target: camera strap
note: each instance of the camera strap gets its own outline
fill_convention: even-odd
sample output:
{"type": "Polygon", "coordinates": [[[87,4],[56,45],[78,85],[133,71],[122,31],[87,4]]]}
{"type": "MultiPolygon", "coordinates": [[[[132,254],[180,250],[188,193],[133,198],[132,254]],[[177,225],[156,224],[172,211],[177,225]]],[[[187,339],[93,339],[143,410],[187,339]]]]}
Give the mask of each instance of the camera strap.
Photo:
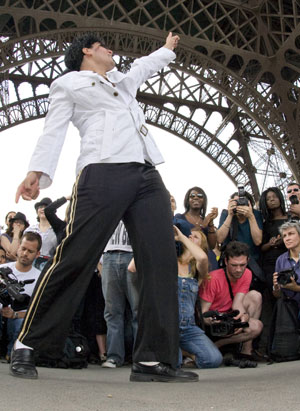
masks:
{"type": "Polygon", "coordinates": [[[232,301],[234,300],[234,297],[230,281],[228,277],[226,267],[224,270],[226,279],[227,281],[230,294],[232,301]]]}

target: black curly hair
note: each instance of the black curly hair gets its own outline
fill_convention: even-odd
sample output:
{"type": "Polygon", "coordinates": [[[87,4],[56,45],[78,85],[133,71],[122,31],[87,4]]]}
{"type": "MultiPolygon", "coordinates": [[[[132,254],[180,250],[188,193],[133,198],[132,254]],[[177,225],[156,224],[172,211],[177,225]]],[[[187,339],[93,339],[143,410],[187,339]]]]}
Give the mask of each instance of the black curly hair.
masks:
{"type": "Polygon", "coordinates": [[[98,42],[104,47],[106,47],[104,40],[95,33],[87,33],[81,36],[75,37],[72,43],[66,51],[65,55],[65,59],[64,61],[66,66],[68,70],[73,71],[79,71],[81,66],[84,55],[82,49],[86,47],[89,48],[95,43],[98,42]]]}
{"type": "Polygon", "coordinates": [[[272,219],[272,214],[268,207],[267,206],[267,202],[266,200],[268,192],[272,192],[276,195],[280,202],[280,207],[283,215],[286,215],[286,210],[284,198],[282,193],[281,190],[276,187],[270,187],[262,193],[259,202],[259,208],[261,211],[264,220],[267,221],[272,219]]]}

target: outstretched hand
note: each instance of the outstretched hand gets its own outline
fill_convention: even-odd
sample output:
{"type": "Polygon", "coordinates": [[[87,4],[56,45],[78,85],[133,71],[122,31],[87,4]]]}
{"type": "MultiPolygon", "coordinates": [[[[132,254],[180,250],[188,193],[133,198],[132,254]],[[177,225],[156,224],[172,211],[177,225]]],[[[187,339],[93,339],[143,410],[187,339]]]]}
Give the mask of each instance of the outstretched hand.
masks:
{"type": "Polygon", "coordinates": [[[42,173],[38,172],[29,172],[26,177],[23,181],[19,186],[17,190],[15,200],[17,204],[18,202],[20,197],[21,197],[25,200],[29,201],[38,197],[40,191],[39,184],[39,180],[42,173]]]}
{"type": "Polygon", "coordinates": [[[166,40],[166,42],[164,46],[165,47],[171,50],[175,50],[173,49],[176,48],[180,39],[181,38],[177,35],[175,35],[173,36],[172,32],[170,32],[167,37],[166,40]]]}

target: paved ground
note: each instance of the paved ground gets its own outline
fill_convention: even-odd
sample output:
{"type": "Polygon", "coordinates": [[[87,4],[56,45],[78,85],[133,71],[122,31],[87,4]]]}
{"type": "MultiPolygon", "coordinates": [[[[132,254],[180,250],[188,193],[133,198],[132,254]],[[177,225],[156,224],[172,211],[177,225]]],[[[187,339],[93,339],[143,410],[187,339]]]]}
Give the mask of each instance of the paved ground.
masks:
{"type": "Polygon", "coordinates": [[[104,411],[108,410],[137,411],[143,410],[160,411],[191,411],[195,410],[232,411],[246,411],[251,410],[266,411],[300,411],[299,379],[300,361],[287,363],[267,365],[262,363],[256,369],[241,369],[234,367],[223,367],[211,370],[198,370],[200,381],[196,383],[175,384],[165,383],[135,383],[129,382],[130,367],[123,367],[115,370],[103,369],[96,365],[91,365],[85,370],[70,370],[39,368],[39,380],[24,380],[10,376],[8,370],[8,364],[0,363],[0,377],[1,401],[0,410],[7,411],[104,411]]]}

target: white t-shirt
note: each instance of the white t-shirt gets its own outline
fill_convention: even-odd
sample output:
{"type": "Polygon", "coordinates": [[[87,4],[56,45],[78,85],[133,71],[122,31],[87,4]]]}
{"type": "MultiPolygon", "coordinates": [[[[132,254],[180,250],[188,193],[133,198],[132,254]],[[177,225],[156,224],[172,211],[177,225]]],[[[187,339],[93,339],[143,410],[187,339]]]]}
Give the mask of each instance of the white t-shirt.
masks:
{"type": "MultiPolygon", "coordinates": [[[[15,266],[17,262],[11,262],[9,263],[2,264],[1,263],[0,268],[5,267],[7,267],[11,269],[13,273],[17,278],[18,281],[22,281],[34,279],[34,282],[27,284],[24,285],[24,291],[21,292],[21,294],[26,294],[30,296],[32,295],[36,282],[41,272],[41,271],[32,266],[31,270],[27,272],[21,272],[17,270],[15,266]]],[[[15,278],[14,277],[11,273],[10,276],[11,278],[15,278]]],[[[2,309],[2,304],[0,304],[0,305],[2,309]]]]}

